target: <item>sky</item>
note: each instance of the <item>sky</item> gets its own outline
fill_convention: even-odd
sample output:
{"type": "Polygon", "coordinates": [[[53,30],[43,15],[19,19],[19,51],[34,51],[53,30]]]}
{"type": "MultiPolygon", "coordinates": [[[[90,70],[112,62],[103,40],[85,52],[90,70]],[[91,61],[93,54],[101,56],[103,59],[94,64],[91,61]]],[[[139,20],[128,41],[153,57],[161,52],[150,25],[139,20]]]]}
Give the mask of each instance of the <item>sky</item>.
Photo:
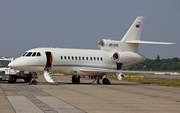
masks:
{"type": "Polygon", "coordinates": [[[0,56],[18,56],[24,53],[26,50],[38,47],[52,47],[67,48],[90,49],[99,49],[97,46],[97,42],[102,39],[108,39],[121,40],[121,39],[129,28],[137,16],[145,16],[141,40],[152,41],[174,42],[177,44],[171,45],[147,45],[143,44],[139,46],[138,53],[143,54],[146,58],[156,59],[158,54],[161,58],[171,58],[176,57],[180,58],[180,1],[178,0],[0,0],[0,56]]]}

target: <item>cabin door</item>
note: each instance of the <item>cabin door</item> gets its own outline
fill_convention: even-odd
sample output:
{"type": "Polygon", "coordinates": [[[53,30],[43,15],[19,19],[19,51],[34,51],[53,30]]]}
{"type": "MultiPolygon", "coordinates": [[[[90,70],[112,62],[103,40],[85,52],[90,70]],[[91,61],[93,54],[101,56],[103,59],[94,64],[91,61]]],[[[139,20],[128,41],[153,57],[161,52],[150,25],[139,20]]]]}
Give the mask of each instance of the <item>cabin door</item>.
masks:
{"type": "Polygon", "coordinates": [[[47,58],[46,63],[46,68],[51,68],[53,63],[53,58],[52,53],[47,51],[46,53],[45,51],[46,55],[46,60],[47,58]]]}

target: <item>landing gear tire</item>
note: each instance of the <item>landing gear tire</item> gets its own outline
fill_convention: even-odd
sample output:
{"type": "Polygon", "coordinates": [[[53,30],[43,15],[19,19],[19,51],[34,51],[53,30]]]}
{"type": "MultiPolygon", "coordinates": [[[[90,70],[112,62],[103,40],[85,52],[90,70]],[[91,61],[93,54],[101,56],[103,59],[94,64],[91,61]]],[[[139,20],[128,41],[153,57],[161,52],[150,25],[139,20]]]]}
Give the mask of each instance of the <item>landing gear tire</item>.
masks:
{"type": "Polygon", "coordinates": [[[107,85],[111,83],[110,82],[109,79],[105,78],[102,80],[102,83],[107,85]]]}
{"type": "Polygon", "coordinates": [[[37,83],[37,80],[32,80],[31,84],[37,85],[38,81],[37,83]]]}
{"type": "Polygon", "coordinates": [[[33,84],[36,85],[38,84],[36,83],[38,83],[36,79],[38,78],[37,74],[33,72],[32,74],[30,71],[29,76],[31,76],[32,77],[30,82],[29,85],[33,84]]]}
{"type": "Polygon", "coordinates": [[[76,75],[73,75],[72,78],[72,83],[75,84],[79,84],[80,82],[80,77],[76,75]]]}

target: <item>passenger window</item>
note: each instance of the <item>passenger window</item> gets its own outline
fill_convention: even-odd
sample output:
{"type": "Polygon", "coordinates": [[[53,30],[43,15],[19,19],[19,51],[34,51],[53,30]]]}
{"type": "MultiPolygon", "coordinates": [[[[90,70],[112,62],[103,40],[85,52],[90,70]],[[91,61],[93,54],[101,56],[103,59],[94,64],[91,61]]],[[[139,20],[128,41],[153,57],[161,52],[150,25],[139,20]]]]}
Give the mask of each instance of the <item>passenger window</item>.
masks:
{"type": "Polygon", "coordinates": [[[99,61],[99,57],[97,57],[98,62],[99,61]]]}
{"type": "Polygon", "coordinates": [[[40,52],[38,52],[36,56],[41,56],[40,52]]]}
{"type": "Polygon", "coordinates": [[[74,57],[72,55],[72,60],[74,60],[74,57]]]}
{"type": "Polygon", "coordinates": [[[96,59],[96,57],[94,57],[94,62],[96,59]]]}
{"type": "Polygon", "coordinates": [[[81,60],[81,57],[79,55],[79,60],[81,60]]]}
{"type": "Polygon", "coordinates": [[[70,56],[68,56],[68,60],[70,60],[70,56]]]}
{"type": "Polygon", "coordinates": [[[77,56],[75,56],[75,60],[77,60],[77,56]]]}
{"type": "Polygon", "coordinates": [[[84,57],[81,58],[84,60],[84,57]]]}
{"type": "Polygon", "coordinates": [[[63,60],[63,56],[61,56],[61,60],[63,60]]]}
{"type": "Polygon", "coordinates": [[[103,60],[102,56],[101,58],[101,62],[103,60]]]}
{"type": "Polygon", "coordinates": [[[66,60],[66,56],[64,56],[65,61],[66,60]]]}
{"type": "Polygon", "coordinates": [[[88,60],[88,57],[85,58],[88,60]]]}
{"type": "Polygon", "coordinates": [[[28,56],[28,57],[32,55],[32,52],[30,52],[27,54],[25,55],[28,56]]]}
{"type": "Polygon", "coordinates": [[[90,57],[90,60],[92,60],[92,57],[90,57]]]}
{"type": "Polygon", "coordinates": [[[36,56],[36,52],[35,51],[32,55],[33,57],[36,56]]]}

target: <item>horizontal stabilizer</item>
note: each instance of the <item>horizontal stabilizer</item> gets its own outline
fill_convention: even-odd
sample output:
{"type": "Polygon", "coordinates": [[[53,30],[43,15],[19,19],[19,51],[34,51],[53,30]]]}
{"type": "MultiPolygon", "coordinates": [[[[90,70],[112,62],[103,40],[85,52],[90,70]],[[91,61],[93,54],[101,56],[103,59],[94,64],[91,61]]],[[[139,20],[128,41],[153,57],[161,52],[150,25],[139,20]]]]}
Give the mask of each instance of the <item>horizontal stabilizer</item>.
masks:
{"type": "Polygon", "coordinates": [[[126,41],[126,43],[139,44],[160,44],[167,45],[174,44],[176,43],[166,42],[158,42],[146,41],[136,40],[132,40],[130,41],[126,41]]]}

